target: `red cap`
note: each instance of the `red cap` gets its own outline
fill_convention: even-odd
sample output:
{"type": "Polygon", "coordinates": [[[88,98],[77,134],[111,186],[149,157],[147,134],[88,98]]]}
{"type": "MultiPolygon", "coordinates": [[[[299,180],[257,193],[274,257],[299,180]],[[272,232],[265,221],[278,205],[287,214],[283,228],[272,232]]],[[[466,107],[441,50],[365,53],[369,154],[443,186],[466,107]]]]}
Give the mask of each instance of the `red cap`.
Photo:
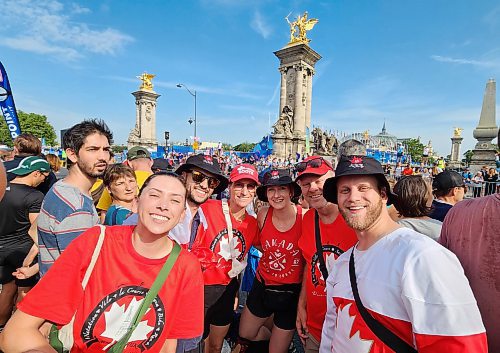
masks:
{"type": "Polygon", "coordinates": [[[312,156],[305,158],[302,162],[298,162],[301,163],[307,163],[307,165],[305,169],[303,171],[299,172],[296,178],[297,181],[301,176],[308,174],[311,174],[321,176],[325,174],[329,171],[333,171],[333,167],[324,158],[320,156],[312,156]],[[313,163],[308,163],[306,162],[313,161],[311,160],[316,160],[321,161],[321,165],[317,167],[315,167],[313,163]]]}
{"type": "Polygon", "coordinates": [[[239,180],[245,179],[249,179],[255,181],[257,185],[258,183],[259,185],[258,174],[258,173],[256,169],[253,165],[249,164],[240,164],[235,166],[232,170],[230,174],[229,181],[231,182],[235,182],[239,180]]]}

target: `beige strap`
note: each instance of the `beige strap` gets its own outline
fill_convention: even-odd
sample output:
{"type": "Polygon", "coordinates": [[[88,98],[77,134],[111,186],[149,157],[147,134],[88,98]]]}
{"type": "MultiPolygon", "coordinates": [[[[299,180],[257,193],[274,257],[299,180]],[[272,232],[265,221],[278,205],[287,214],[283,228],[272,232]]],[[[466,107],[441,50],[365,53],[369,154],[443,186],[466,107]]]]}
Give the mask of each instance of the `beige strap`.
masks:
{"type": "Polygon", "coordinates": [[[232,239],[233,241],[233,233],[232,222],[230,216],[230,212],[228,204],[227,199],[222,199],[222,209],[225,217],[227,228],[229,244],[230,253],[231,259],[234,259],[233,250],[232,239]]]}
{"type": "Polygon", "coordinates": [[[92,255],[90,262],[83,279],[82,284],[83,289],[85,289],[95,266],[96,262],[98,258],[104,241],[105,235],[105,226],[101,225],[99,225],[100,229],[100,232],[99,236],[98,241],[92,255]]]}

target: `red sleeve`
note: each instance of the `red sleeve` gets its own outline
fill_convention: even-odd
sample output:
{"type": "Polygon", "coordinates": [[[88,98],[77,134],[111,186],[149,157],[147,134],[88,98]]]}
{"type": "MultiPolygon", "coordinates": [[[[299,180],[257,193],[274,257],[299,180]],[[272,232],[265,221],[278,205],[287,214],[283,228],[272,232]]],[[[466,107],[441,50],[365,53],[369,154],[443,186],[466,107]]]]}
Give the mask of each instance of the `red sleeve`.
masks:
{"type": "Polygon", "coordinates": [[[464,352],[471,353],[487,353],[488,351],[486,333],[482,333],[478,334],[461,336],[441,336],[433,335],[415,334],[415,338],[418,350],[419,353],[433,353],[437,352],[458,353],[464,352]]]}
{"type": "Polygon", "coordinates": [[[59,325],[64,325],[69,323],[82,299],[83,291],[81,283],[84,276],[97,242],[100,231],[100,227],[93,227],[82,233],[79,237],[72,241],[69,245],[46,274],[33,289],[29,291],[25,298],[18,305],[18,309],[30,315],[37,317],[42,318],[59,325]]]}
{"type": "Polygon", "coordinates": [[[199,263],[195,256],[182,250],[183,256],[178,259],[182,266],[183,272],[181,279],[174,290],[168,292],[175,297],[175,305],[177,309],[177,314],[171,316],[174,321],[171,325],[172,329],[167,335],[168,338],[177,339],[188,339],[201,336],[203,332],[204,310],[204,282],[203,277],[199,263]]]}

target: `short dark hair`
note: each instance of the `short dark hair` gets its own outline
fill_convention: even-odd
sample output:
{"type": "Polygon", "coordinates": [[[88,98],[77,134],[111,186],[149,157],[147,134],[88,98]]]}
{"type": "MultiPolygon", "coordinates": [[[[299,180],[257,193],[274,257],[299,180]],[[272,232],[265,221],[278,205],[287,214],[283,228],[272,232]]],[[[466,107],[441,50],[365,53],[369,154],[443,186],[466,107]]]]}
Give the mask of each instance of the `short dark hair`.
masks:
{"type": "Polygon", "coordinates": [[[349,139],[340,144],[338,148],[338,153],[339,159],[342,155],[346,156],[355,155],[359,156],[366,155],[366,149],[365,145],[361,142],[357,140],[353,139],[349,139]]]}
{"type": "Polygon", "coordinates": [[[394,206],[401,216],[406,217],[421,217],[428,216],[431,210],[431,209],[428,205],[428,199],[430,195],[430,187],[420,175],[412,175],[410,176],[405,176],[398,181],[394,187],[394,193],[397,195],[395,199],[394,206]]]}
{"type": "Polygon", "coordinates": [[[141,195],[143,191],[153,179],[159,176],[166,176],[171,177],[178,180],[184,185],[184,178],[183,178],[174,172],[166,171],[167,172],[162,171],[150,175],[144,182],[141,188],[140,188],[138,196],[142,196],[141,195]]]}
{"type": "Polygon", "coordinates": [[[83,145],[86,137],[93,134],[97,133],[105,136],[110,144],[113,142],[113,135],[111,131],[106,124],[102,119],[89,119],[75,125],[66,131],[63,137],[62,142],[62,146],[64,150],[71,149],[77,154],[83,145]]]}
{"type": "Polygon", "coordinates": [[[17,136],[14,141],[14,146],[17,150],[19,154],[28,155],[38,155],[41,153],[42,147],[41,141],[34,135],[30,133],[24,133],[17,136]]]}

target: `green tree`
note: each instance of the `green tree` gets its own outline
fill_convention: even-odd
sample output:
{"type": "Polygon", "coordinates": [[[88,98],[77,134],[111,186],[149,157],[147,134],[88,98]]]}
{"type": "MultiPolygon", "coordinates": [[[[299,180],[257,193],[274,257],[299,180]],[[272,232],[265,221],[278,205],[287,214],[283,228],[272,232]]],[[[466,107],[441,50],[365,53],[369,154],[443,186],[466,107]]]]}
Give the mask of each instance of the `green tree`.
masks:
{"type": "Polygon", "coordinates": [[[474,153],[472,150],[467,150],[463,155],[465,158],[465,162],[467,166],[469,166],[471,162],[472,158],[472,157],[474,153]]]}
{"type": "MultiPolygon", "coordinates": [[[[46,116],[34,113],[27,113],[19,110],[17,111],[22,133],[30,133],[39,138],[45,138],[46,145],[51,146],[56,145],[56,134],[53,126],[48,121],[46,116]]],[[[12,146],[13,144],[5,120],[1,117],[0,122],[0,142],[12,146]]]]}
{"type": "Polygon", "coordinates": [[[236,151],[243,152],[248,152],[252,151],[256,144],[257,143],[244,142],[234,146],[234,150],[236,151]]]}
{"type": "Polygon", "coordinates": [[[121,153],[128,148],[126,147],[128,146],[122,145],[113,145],[112,147],[111,145],[112,152],[115,153],[121,153]]]}
{"type": "Polygon", "coordinates": [[[227,143],[222,143],[222,147],[224,151],[229,151],[233,149],[232,145],[227,143]]]}
{"type": "Polygon", "coordinates": [[[421,161],[424,148],[424,146],[421,142],[419,138],[415,139],[412,138],[404,142],[406,146],[407,153],[411,156],[412,161],[416,162],[420,162],[421,161]]]}

